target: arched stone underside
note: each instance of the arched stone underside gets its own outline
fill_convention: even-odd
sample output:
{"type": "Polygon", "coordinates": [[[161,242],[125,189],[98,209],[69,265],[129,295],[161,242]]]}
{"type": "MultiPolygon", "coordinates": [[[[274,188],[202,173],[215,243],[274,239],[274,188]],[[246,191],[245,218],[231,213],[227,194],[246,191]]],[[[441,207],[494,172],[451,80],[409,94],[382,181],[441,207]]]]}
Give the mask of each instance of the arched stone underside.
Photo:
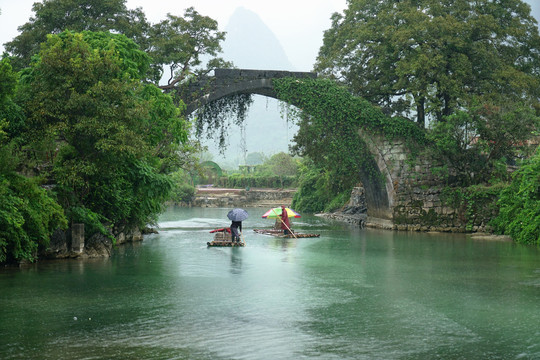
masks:
{"type": "MultiPolygon", "coordinates": [[[[216,69],[213,76],[191,83],[185,91],[179,94],[186,105],[185,115],[189,115],[204,105],[226,97],[238,94],[257,94],[278,99],[271,80],[278,78],[317,78],[316,73],[262,70],[228,69],[216,69]]],[[[363,170],[358,173],[364,187],[369,216],[383,219],[392,220],[395,194],[394,186],[397,182],[395,177],[400,175],[394,170],[401,167],[400,163],[405,157],[402,153],[404,148],[398,143],[399,153],[391,144],[387,144],[370,134],[364,134],[360,132],[361,137],[365,140],[373,156],[373,168],[378,170],[379,174],[373,174],[363,170]]],[[[298,104],[291,103],[291,105],[296,106],[298,104]]]]}
{"type": "Polygon", "coordinates": [[[379,181],[372,179],[367,172],[361,171],[360,177],[366,191],[366,202],[373,207],[373,211],[369,212],[370,216],[385,219],[393,219],[393,210],[396,204],[396,194],[397,188],[402,171],[406,165],[405,160],[407,156],[406,150],[401,142],[391,142],[382,138],[377,137],[360,130],[359,135],[365,142],[370,152],[373,156],[372,160],[377,165],[370,167],[378,170],[379,181]]]}
{"type": "Polygon", "coordinates": [[[187,106],[185,114],[189,115],[199,108],[209,103],[220,99],[226,97],[239,94],[256,94],[278,99],[276,93],[272,84],[272,80],[278,78],[317,78],[316,73],[266,70],[232,69],[214,69],[214,76],[204,78],[190,84],[185,92],[179,94],[187,106]]]}
{"type": "MultiPolygon", "coordinates": [[[[365,196],[367,207],[367,212],[368,216],[382,219],[391,220],[393,211],[390,206],[391,197],[387,192],[388,188],[386,185],[387,180],[385,176],[381,176],[380,169],[378,174],[373,174],[365,169],[361,169],[359,173],[359,177],[365,190],[365,196]]],[[[376,167],[370,166],[371,169],[379,169],[376,167]]],[[[377,163],[373,158],[371,163],[377,163]]]]}

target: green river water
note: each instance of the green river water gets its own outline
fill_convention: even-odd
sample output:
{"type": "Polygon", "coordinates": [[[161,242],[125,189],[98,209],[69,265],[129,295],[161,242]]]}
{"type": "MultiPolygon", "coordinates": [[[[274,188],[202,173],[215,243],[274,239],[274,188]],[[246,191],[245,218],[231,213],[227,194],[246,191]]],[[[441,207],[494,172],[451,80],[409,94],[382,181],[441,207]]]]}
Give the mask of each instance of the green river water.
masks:
{"type": "Polygon", "coordinates": [[[211,229],[228,226],[227,209],[171,208],[160,218],[160,234],[147,236],[143,242],[116,248],[110,259],[45,261],[19,268],[0,269],[0,359],[393,359],[540,359],[540,251],[535,247],[521,246],[506,242],[476,240],[464,235],[412,233],[359,229],[307,215],[293,221],[296,232],[319,233],[321,238],[282,239],[257,234],[251,229],[269,227],[274,223],[260,217],[266,209],[248,209],[250,216],[243,224],[246,248],[207,248],[206,243],[212,239],[211,229]]]}

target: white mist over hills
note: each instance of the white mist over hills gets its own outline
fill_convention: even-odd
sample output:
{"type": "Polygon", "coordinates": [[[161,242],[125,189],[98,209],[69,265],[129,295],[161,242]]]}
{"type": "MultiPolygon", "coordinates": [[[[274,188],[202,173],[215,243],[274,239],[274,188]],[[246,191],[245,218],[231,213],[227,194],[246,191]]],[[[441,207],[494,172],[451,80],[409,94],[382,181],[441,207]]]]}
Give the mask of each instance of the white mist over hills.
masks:
{"type": "Polygon", "coordinates": [[[259,15],[243,7],[238,7],[232,15],[225,29],[226,33],[226,39],[223,44],[224,57],[228,60],[232,60],[238,68],[288,70],[293,71],[295,70],[286,55],[281,44],[269,27],[264,24],[259,15]]]}
{"type": "MultiPolygon", "coordinates": [[[[282,107],[277,100],[258,95],[253,95],[254,101],[247,116],[245,126],[245,154],[242,148],[242,138],[240,128],[232,124],[229,130],[229,143],[224,155],[220,154],[216,144],[217,140],[204,140],[204,145],[208,146],[209,152],[213,154],[213,160],[225,168],[234,168],[245,163],[244,156],[252,152],[260,152],[269,157],[274,154],[281,152],[287,152],[290,140],[298,130],[296,125],[288,123],[286,119],[281,118],[282,107]]],[[[277,38],[256,13],[239,6],[233,13],[225,30],[227,32],[226,39],[223,44],[223,59],[234,62],[237,68],[268,70],[295,70],[290,62],[277,38]]]]}

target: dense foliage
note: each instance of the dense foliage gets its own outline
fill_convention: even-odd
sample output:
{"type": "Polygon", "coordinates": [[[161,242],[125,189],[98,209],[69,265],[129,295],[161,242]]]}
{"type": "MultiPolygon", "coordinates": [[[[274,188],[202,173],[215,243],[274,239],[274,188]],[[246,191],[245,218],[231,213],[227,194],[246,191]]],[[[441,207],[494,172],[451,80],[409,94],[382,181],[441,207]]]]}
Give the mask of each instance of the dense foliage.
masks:
{"type": "MultiPolygon", "coordinates": [[[[298,115],[299,131],[294,138],[295,144],[293,150],[302,157],[309,157],[318,169],[323,170],[327,180],[319,179],[314,183],[307,181],[305,186],[318,186],[316,192],[325,194],[324,198],[332,198],[345,192],[350,192],[353,186],[359,182],[362,174],[372,181],[382,181],[378,169],[374,165],[368,148],[358,129],[363,129],[370,133],[377,133],[389,139],[404,139],[412,152],[422,143],[426,142],[424,132],[410,121],[400,118],[391,118],[362,98],[354,96],[343,87],[330,80],[320,79],[295,79],[289,78],[274,80],[274,86],[280,99],[296,106],[302,111],[298,115]]],[[[321,211],[325,208],[310,206],[310,211],[321,211]]],[[[295,205],[299,210],[307,211],[307,209],[295,205]]],[[[300,190],[304,197],[308,190],[300,190]]],[[[321,201],[320,205],[329,203],[321,201]]]]}
{"type": "Polygon", "coordinates": [[[23,117],[19,107],[12,100],[16,83],[16,75],[12,70],[8,61],[5,59],[0,62],[0,263],[35,259],[39,247],[43,249],[48,244],[51,234],[57,229],[67,227],[67,222],[63,210],[55,201],[47,191],[39,187],[38,179],[30,179],[18,174],[16,170],[19,163],[19,156],[16,144],[12,139],[18,124],[23,117]]]}
{"type": "Polygon", "coordinates": [[[0,136],[6,136],[3,140],[5,142],[12,138],[22,131],[22,127],[24,123],[24,115],[21,108],[14,102],[13,98],[17,82],[17,75],[13,70],[9,59],[5,58],[0,61],[0,136]]]}
{"type": "Polygon", "coordinates": [[[191,177],[189,173],[181,169],[170,175],[173,183],[173,187],[170,196],[169,200],[175,203],[190,203],[195,196],[196,191],[194,186],[191,183],[191,177]]]}
{"type": "MultiPolygon", "coordinates": [[[[12,172],[8,173],[0,172],[0,263],[27,260],[31,261],[35,259],[39,249],[44,249],[49,243],[49,239],[55,230],[67,227],[67,222],[63,210],[47,192],[37,184],[35,180],[29,179],[12,172]]],[[[0,162],[10,155],[5,153],[5,148],[0,148],[0,162]]]]}
{"type": "Polygon", "coordinates": [[[504,190],[501,194],[498,203],[500,208],[499,215],[493,222],[498,232],[509,235],[516,241],[522,243],[540,245],[540,146],[534,155],[527,164],[523,165],[513,176],[514,178],[509,187],[504,190]]]}
{"type": "Polygon", "coordinates": [[[539,95],[540,39],[536,22],[530,13],[530,7],[521,0],[493,1],[489,0],[472,1],[466,0],[408,0],[402,1],[350,0],[344,14],[333,14],[331,28],[326,31],[315,69],[345,84],[356,94],[382,107],[387,113],[417,120],[422,126],[429,120],[441,121],[458,110],[470,108],[479,103],[496,104],[501,100],[527,104],[536,103],[539,95]]]}
{"type": "Polygon", "coordinates": [[[126,0],[93,1],[83,0],[47,0],[39,2],[35,2],[32,7],[34,15],[28,22],[19,27],[20,34],[11,41],[5,44],[6,49],[13,56],[14,66],[18,71],[30,65],[31,58],[39,52],[40,44],[46,41],[48,34],[58,34],[68,30],[76,32],[89,31],[109,31],[123,34],[145,48],[149,29],[149,25],[144,14],[140,8],[133,10],[126,9],[126,0]]]}
{"type": "Polygon", "coordinates": [[[442,176],[450,183],[466,186],[491,182],[499,180],[508,181],[506,168],[507,164],[514,164],[517,158],[529,155],[529,148],[527,142],[540,127],[540,119],[532,108],[519,106],[512,107],[508,104],[501,103],[496,106],[485,105],[477,107],[469,112],[459,111],[445,118],[444,122],[436,123],[428,133],[428,138],[432,144],[429,149],[432,156],[444,165],[437,169],[442,176]]]}
{"type": "Polygon", "coordinates": [[[186,140],[186,131],[178,110],[173,104],[171,98],[152,85],[145,85],[140,81],[149,67],[148,57],[123,35],[87,32],[81,33],[65,32],[48,38],[37,59],[23,76],[19,89],[19,97],[27,115],[27,127],[25,136],[29,142],[27,154],[40,168],[33,168],[36,173],[47,178],[58,195],[58,200],[71,220],[86,223],[87,229],[105,232],[104,223],[113,228],[113,234],[123,230],[125,226],[144,226],[158,215],[172,185],[166,174],[174,168],[176,153],[181,142],[186,140]]]}
{"type": "Polygon", "coordinates": [[[282,152],[270,156],[270,158],[263,159],[262,164],[255,166],[253,172],[246,173],[246,171],[242,171],[225,176],[219,177],[216,182],[218,186],[237,188],[249,188],[253,187],[262,188],[290,188],[297,185],[299,161],[290,155],[282,152]]]}
{"type": "MultiPolygon", "coordinates": [[[[170,70],[167,84],[158,87],[184,86],[190,81],[218,66],[232,66],[216,56],[221,50],[224,33],[217,30],[217,22],[198,13],[192,7],[186,10],[183,17],[171,15],[155,25],[148,23],[141,9],[128,10],[125,0],[99,2],[84,0],[46,0],[33,5],[34,17],[18,29],[21,34],[5,45],[14,68],[22,71],[16,94],[17,75],[8,64],[7,58],[0,63],[0,133],[7,142],[2,144],[2,154],[12,160],[12,173],[2,173],[3,193],[9,190],[14,197],[31,198],[22,193],[24,178],[16,174],[29,174],[37,192],[40,186],[53,190],[38,193],[56,200],[49,205],[59,204],[58,209],[50,207],[51,220],[62,208],[69,221],[85,223],[87,237],[98,231],[111,237],[126,227],[141,226],[153,221],[173,189],[173,197],[189,197],[194,188],[175,183],[167,174],[181,167],[191,170],[196,167],[194,154],[201,149],[197,140],[188,140],[189,125],[181,118],[182,100],[165,95],[157,86],[145,84],[149,79],[157,84],[162,78],[164,65],[170,70]]],[[[49,237],[42,231],[43,238],[30,240],[36,244],[45,244],[49,237]]],[[[15,219],[19,215],[3,212],[2,220],[15,219]]],[[[31,246],[33,253],[25,252],[24,258],[34,258],[36,247],[31,246]]],[[[20,208],[11,206],[10,211],[20,208]]]]}
{"type": "MultiPolygon", "coordinates": [[[[502,190],[506,188],[506,183],[500,182],[494,185],[486,184],[474,185],[466,187],[449,186],[444,188],[441,197],[442,202],[447,207],[458,211],[452,216],[459,218],[454,222],[464,224],[466,231],[472,231],[489,223],[492,219],[496,217],[498,213],[497,201],[502,190]]],[[[426,214],[427,217],[432,214],[426,214]]]]}
{"type": "Polygon", "coordinates": [[[299,183],[298,190],[295,194],[293,200],[293,207],[297,210],[310,213],[325,212],[330,212],[343,206],[350,196],[350,191],[344,190],[337,194],[327,190],[332,188],[332,178],[329,171],[321,168],[316,165],[307,157],[302,163],[299,169],[299,183]]]}
{"type": "Polygon", "coordinates": [[[241,189],[250,188],[269,188],[273,189],[288,188],[292,188],[296,186],[297,182],[297,176],[280,176],[260,174],[249,174],[236,173],[218,178],[216,184],[217,186],[224,187],[241,189]]]}

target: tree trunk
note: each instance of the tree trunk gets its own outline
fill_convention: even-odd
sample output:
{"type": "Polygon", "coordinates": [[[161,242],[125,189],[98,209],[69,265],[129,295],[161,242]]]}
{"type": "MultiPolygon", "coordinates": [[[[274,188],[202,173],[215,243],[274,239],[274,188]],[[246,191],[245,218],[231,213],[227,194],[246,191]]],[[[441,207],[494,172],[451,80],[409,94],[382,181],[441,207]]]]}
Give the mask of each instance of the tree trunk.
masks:
{"type": "Polygon", "coordinates": [[[417,118],[417,122],[420,127],[425,128],[425,98],[423,97],[419,97],[416,102],[417,118]]]}

